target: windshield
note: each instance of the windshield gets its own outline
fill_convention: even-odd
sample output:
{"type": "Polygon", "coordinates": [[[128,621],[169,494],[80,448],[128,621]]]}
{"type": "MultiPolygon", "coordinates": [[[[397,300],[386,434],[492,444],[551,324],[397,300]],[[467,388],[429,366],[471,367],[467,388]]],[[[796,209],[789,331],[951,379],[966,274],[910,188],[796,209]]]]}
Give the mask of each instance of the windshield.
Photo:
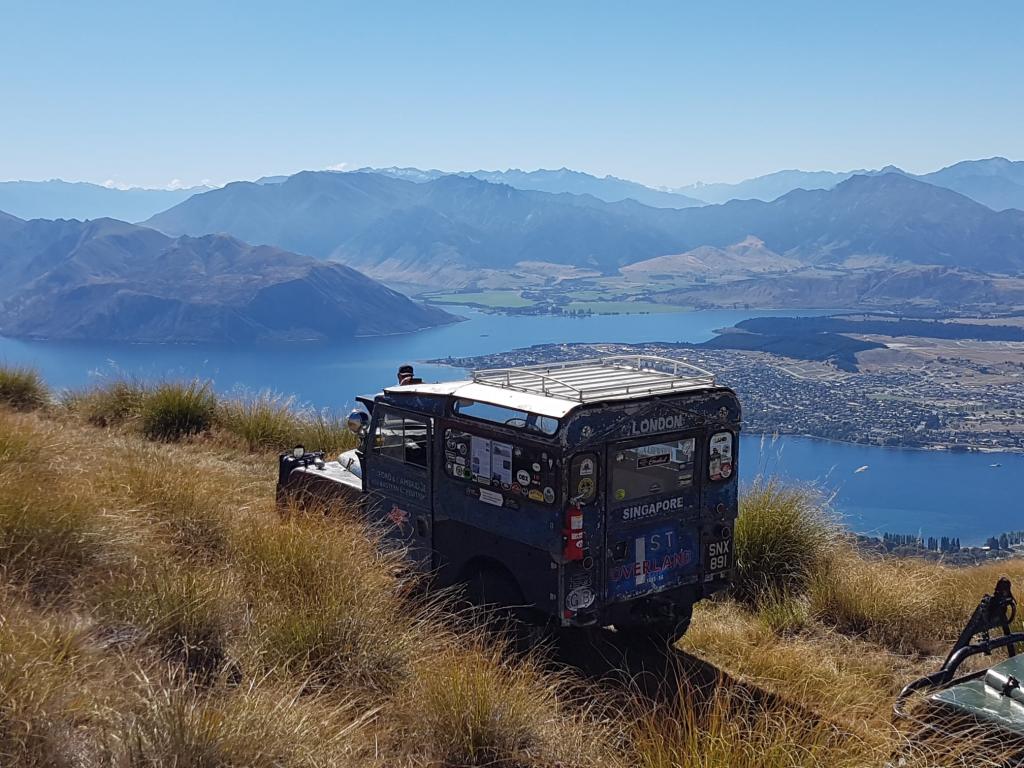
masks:
{"type": "Polygon", "coordinates": [[[616,501],[625,501],[672,492],[693,485],[695,438],[689,437],[680,439],[662,440],[638,446],[614,449],[610,456],[610,472],[612,492],[616,501]]]}

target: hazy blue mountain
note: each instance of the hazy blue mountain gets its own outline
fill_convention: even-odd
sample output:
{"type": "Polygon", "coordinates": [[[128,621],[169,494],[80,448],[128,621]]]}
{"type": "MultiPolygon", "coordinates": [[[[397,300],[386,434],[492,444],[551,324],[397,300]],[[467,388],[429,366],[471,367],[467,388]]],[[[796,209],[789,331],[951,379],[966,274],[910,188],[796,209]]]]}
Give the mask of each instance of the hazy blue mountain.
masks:
{"type": "Polygon", "coordinates": [[[453,321],[452,315],[416,303],[360,273],[339,263],[326,263],[268,246],[251,246],[226,235],[171,238],[151,229],[111,219],[23,221],[0,213],[0,334],[19,337],[134,341],[191,341],[246,342],[261,340],[346,339],[358,335],[405,332],[453,321]]]}
{"type": "Polygon", "coordinates": [[[361,268],[388,262],[405,266],[388,273],[393,278],[400,272],[432,272],[431,261],[441,256],[454,264],[507,268],[522,260],[534,259],[588,266],[614,272],[617,266],[672,248],[673,238],[658,227],[652,227],[649,214],[677,213],[666,209],[655,209],[630,201],[610,204],[588,196],[534,192],[455,175],[445,175],[429,182],[415,183],[376,173],[303,172],[273,186],[240,182],[197,196],[151,219],[146,223],[171,235],[227,232],[248,242],[272,244],[319,258],[338,258],[361,268]]]}
{"type": "Polygon", "coordinates": [[[892,261],[963,267],[988,271],[1024,272],[1024,212],[1012,211],[996,212],[958,193],[920,181],[900,173],[852,176],[830,190],[795,190],[771,202],[737,201],[678,212],[680,234],[692,245],[730,245],[750,234],[760,238],[771,251],[813,263],[836,263],[853,256],[880,256],[892,261]]]}
{"type": "Polygon", "coordinates": [[[734,199],[752,199],[771,201],[795,189],[830,189],[854,175],[876,175],[897,173],[958,192],[997,211],[1011,208],[1024,209],[1024,161],[1011,161],[1001,157],[963,161],[931,173],[915,175],[891,165],[875,171],[858,170],[842,172],[785,170],[733,184],[721,183],[700,183],[677,188],[671,191],[694,196],[711,203],[719,203],[734,199]]]}
{"type": "Polygon", "coordinates": [[[270,244],[320,258],[338,258],[379,278],[444,282],[452,270],[507,269],[520,261],[541,261],[595,268],[613,275],[619,267],[661,255],[683,253],[699,246],[726,247],[756,236],[771,252],[806,263],[838,263],[850,257],[867,256],[890,262],[943,265],[1013,273],[1024,269],[1024,212],[996,212],[957,193],[896,173],[852,177],[830,190],[795,190],[771,202],[748,200],[679,210],[649,207],[631,200],[608,204],[591,196],[527,191],[450,174],[420,184],[373,173],[306,172],[274,185],[239,183],[196,196],[150,220],[151,225],[172,235],[226,232],[249,242],[270,244]]]}
{"type": "Polygon", "coordinates": [[[592,196],[607,202],[616,202],[629,199],[654,207],[681,208],[703,205],[704,201],[675,192],[655,189],[635,182],[611,176],[599,177],[570,169],[523,171],[515,168],[502,171],[462,171],[451,174],[436,170],[391,167],[387,168],[363,168],[360,172],[372,172],[419,183],[429,182],[445,175],[469,176],[497,184],[505,184],[517,189],[547,192],[552,194],[567,193],[592,196]]]}
{"type": "Polygon", "coordinates": [[[931,173],[917,176],[918,179],[959,192],[997,211],[1012,208],[1024,210],[1024,161],[1013,161],[1000,157],[960,162],[931,173]]]}
{"type": "Polygon", "coordinates": [[[629,199],[654,207],[671,208],[684,208],[703,205],[706,201],[675,191],[658,190],[639,183],[610,176],[599,177],[564,168],[556,170],[523,171],[516,169],[501,171],[473,171],[466,174],[493,183],[503,183],[519,189],[556,193],[586,194],[608,202],[616,202],[629,199]]]}
{"type": "Polygon", "coordinates": [[[84,182],[68,182],[61,180],[43,181],[0,181],[0,209],[23,219],[43,218],[48,219],[90,219],[107,217],[127,221],[140,221],[181,202],[197,192],[207,191],[210,187],[197,187],[173,190],[136,188],[122,190],[84,182]]]}
{"type": "Polygon", "coordinates": [[[795,189],[829,189],[856,174],[867,173],[862,170],[842,172],[822,171],[803,171],[795,170],[784,170],[734,183],[698,183],[673,189],[673,192],[697,197],[710,203],[723,203],[733,199],[742,200],[752,199],[764,201],[772,201],[795,189]]]}

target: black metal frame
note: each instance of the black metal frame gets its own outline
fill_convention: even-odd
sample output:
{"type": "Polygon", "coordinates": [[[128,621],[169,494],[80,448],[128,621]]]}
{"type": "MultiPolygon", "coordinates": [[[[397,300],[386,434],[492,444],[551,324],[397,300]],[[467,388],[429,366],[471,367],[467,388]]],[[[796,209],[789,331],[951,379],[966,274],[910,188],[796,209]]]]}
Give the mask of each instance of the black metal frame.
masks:
{"type": "Polygon", "coordinates": [[[981,677],[988,669],[955,678],[956,671],[967,659],[980,654],[989,655],[996,650],[1006,647],[1008,657],[1016,656],[1016,643],[1024,644],[1024,632],[1012,632],[1010,628],[1017,615],[1017,603],[1011,591],[1011,584],[1008,578],[1000,577],[992,594],[984,596],[968,621],[940,669],[933,673],[913,681],[905,686],[896,697],[893,710],[896,716],[903,719],[910,719],[904,707],[907,701],[916,691],[946,688],[981,677]],[[1001,628],[1003,635],[994,639],[990,637],[990,631],[1001,628]],[[980,636],[979,642],[971,643],[975,636],[980,636]]]}

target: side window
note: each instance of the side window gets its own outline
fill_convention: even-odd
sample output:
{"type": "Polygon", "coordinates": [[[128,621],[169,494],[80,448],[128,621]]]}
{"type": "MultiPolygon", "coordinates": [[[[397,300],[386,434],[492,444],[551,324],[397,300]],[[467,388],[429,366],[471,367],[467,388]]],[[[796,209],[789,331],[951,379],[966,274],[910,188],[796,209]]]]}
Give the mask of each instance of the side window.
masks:
{"type": "Polygon", "coordinates": [[[732,432],[725,431],[712,434],[709,443],[708,476],[711,481],[726,480],[732,476],[734,468],[733,450],[734,438],[732,432]]]}
{"type": "Polygon", "coordinates": [[[426,420],[401,414],[390,410],[385,410],[376,425],[373,443],[373,453],[410,465],[426,468],[427,464],[428,438],[428,424],[426,420]]]}
{"type": "Polygon", "coordinates": [[[450,477],[486,487],[511,499],[521,498],[541,504],[555,504],[558,499],[559,462],[553,450],[544,448],[510,443],[457,429],[445,429],[444,434],[445,456],[445,471],[450,477]]]}

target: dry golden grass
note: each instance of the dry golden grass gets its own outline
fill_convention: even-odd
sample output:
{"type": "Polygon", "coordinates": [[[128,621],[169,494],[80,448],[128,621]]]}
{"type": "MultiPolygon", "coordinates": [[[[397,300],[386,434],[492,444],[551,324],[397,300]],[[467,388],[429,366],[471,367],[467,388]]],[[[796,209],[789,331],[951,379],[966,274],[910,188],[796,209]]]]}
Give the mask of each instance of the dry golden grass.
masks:
{"type": "Polygon", "coordinates": [[[80,633],[67,629],[31,611],[6,590],[0,593],[0,766],[71,766],[70,743],[74,722],[81,716],[81,679],[90,663],[83,651],[83,638],[80,633]]]}
{"type": "Polygon", "coordinates": [[[827,721],[810,719],[789,707],[755,702],[741,689],[725,686],[716,690],[709,700],[698,704],[679,702],[659,707],[642,714],[636,727],[636,747],[642,768],[819,768],[855,768],[884,762],[884,754],[875,747],[841,731],[827,721]]]}
{"type": "Polygon", "coordinates": [[[363,708],[344,698],[328,699],[303,696],[299,690],[258,680],[240,686],[199,689],[183,680],[137,673],[129,681],[129,689],[105,738],[102,758],[108,765],[130,768],[329,768],[370,763],[365,758],[368,728],[374,724],[375,710],[363,708]]]}
{"type": "MultiPolygon", "coordinates": [[[[295,438],[282,411],[279,432],[260,426],[267,414],[227,411],[219,400],[209,430],[176,444],[143,438],[149,386],[120,384],[71,397],[66,408],[27,413],[0,406],[0,765],[92,768],[358,766],[593,766],[701,767],[882,765],[904,746],[888,720],[892,697],[904,681],[923,672],[1002,571],[1024,581],[1024,561],[965,569],[863,556],[850,547],[813,496],[767,483],[745,498],[737,534],[741,573],[738,598],[700,605],[683,646],[736,676],[781,697],[769,705],[744,699],[743,685],[654,707],[620,689],[613,697],[536,661],[514,657],[441,602],[414,597],[414,582],[395,553],[385,555],[359,517],[296,513],[283,520],[273,505],[274,449],[295,438]]],[[[343,447],[340,423],[308,417],[301,429],[323,429],[343,447]]],[[[929,752],[909,765],[962,764],[929,752]]]]}
{"type": "Polygon", "coordinates": [[[28,642],[42,631],[8,619],[15,613],[4,603],[6,645],[0,637],[1,739],[14,757],[0,766],[202,766],[453,765],[464,758],[471,764],[554,765],[617,764],[623,748],[602,734],[614,730],[560,695],[558,680],[528,664],[511,665],[502,652],[446,612],[443,603],[411,597],[409,576],[396,553],[384,554],[358,518],[296,513],[282,520],[273,504],[273,461],[215,441],[179,445],[146,441],[134,430],[97,430],[56,411],[50,417],[0,411],[0,581],[10,602],[48,626],[74,625],[72,653],[54,640],[28,642]]]}

